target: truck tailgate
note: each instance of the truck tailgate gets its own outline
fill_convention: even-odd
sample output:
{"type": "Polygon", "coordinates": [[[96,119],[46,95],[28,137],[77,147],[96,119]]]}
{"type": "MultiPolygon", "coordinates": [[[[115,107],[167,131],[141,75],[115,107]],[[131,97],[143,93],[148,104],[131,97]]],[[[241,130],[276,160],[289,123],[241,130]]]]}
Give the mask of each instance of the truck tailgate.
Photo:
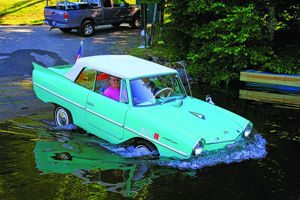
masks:
{"type": "Polygon", "coordinates": [[[44,12],[45,18],[45,20],[49,20],[49,25],[53,26],[57,25],[54,23],[59,22],[63,22],[65,21],[64,14],[67,12],[64,10],[60,10],[52,8],[45,8],[44,12]]]}

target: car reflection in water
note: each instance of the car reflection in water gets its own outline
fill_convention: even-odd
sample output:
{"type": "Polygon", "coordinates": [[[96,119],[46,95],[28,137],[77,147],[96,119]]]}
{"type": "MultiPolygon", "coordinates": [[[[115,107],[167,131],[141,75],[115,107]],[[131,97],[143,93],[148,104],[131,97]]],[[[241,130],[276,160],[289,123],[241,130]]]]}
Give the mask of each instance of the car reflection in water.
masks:
{"type": "MultiPolygon", "coordinates": [[[[88,135],[83,129],[79,129],[74,125],[58,126],[54,126],[53,122],[44,121],[38,127],[38,137],[34,151],[37,168],[42,171],[41,175],[54,173],[65,174],[72,174],[83,180],[82,184],[98,184],[106,187],[106,190],[116,193],[119,193],[126,197],[130,197],[134,196],[149,184],[154,183],[152,179],[180,172],[188,177],[193,176],[198,172],[194,171],[202,168],[214,166],[220,163],[242,162],[244,160],[265,158],[266,154],[266,140],[259,134],[255,133],[247,140],[242,140],[242,145],[237,145],[213,152],[207,152],[200,156],[196,156],[186,160],[181,160],[168,158],[150,159],[146,155],[145,159],[140,158],[140,152],[134,151],[134,147],[124,147],[111,144],[95,136],[88,135]]],[[[27,124],[23,128],[37,129],[37,125],[31,126],[27,124]]]]}
{"type": "MultiPolygon", "coordinates": [[[[149,170],[147,161],[131,158],[126,158],[109,151],[95,144],[99,142],[99,139],[76,133],[62,131],[54,134],[44,133],[39,133],[40,138],[36,143],[34,151],[37,168],[45,174],[54,173],[69,174],[71,173],[81,179],[86,180],[82,184],[95,183],[104,186],[106,186],[107,190],[116,193],[120,193],[127,198],[135,195],[147,185],[151,183],[153,178],[159,177],[149,170]]],[[[170,174],[178,172],[178,170],[172,169],[168,169],[166,174],[170,174]]]]}

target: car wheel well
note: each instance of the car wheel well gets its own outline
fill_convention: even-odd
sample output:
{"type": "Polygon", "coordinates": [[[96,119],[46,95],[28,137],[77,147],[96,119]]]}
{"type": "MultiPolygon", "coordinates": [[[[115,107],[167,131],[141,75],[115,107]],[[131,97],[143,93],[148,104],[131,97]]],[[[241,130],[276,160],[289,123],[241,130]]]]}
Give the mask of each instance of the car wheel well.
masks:
{"type": "Polygon", "coordinates": [[[88,19],[83,20],[79,29],[81,35],[85,37],[89,37],[93,35],[94,35],[95,29],[95,25],[94,21],[87,18],[88,19]]]}
{"type": "Polygon", "coordinates": [[[59,126],[73,124],[73,118],[71,112],[69,110],[62,106],[55,104],[56,105],[54,109],[53,116],[55,124],[59,126]]]}
{"type": "Polygon", "coordinates": [[[95,23],[93,19],[91,18],[86,18],[81,21],[81,26],[84,22],[89,21],[93,23],[95,26],[95,23]]]}
{"type": "Polygon", "coordinates": [[[140,13],[136,13],[132,18],[131,24],[132,28],[135,28],[140,29],[141,27],[141,17],[140,13]]]}
{"type": "Polygon", "coordinates": [[[143,141],[149,143],[154,147],[157,152],[158,150],[156,146],[156,145],[149,141],[143,138],[139,137],[134,137],[136,138],[132,138],[122,143],[129,146],[135,146],[136,143],[140,143],[140,141],[143,141]]]}
{"type": "Polygon", "coordinates": [[[131,143],[132,146],[136,147],[140,145],[146,146],[150,151],[155,151],[158,153],[156,154],[155,155],[155,156],[159,156],[159,153],[157,148],[156,145],[149,141],[145,139],[138,137],[131,139],[132,140],[131,143]]]}

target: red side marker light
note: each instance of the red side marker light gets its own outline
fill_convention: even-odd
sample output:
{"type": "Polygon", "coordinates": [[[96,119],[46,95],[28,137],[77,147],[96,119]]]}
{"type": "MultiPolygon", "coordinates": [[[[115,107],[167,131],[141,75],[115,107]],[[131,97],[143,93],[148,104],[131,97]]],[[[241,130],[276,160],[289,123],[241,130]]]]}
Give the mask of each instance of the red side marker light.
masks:
{"type": "Polygon", "coordinates": [[[160,135],[156,133],[154,135],[154,139],[159,140],[160,140],[160,135]]]}
{"type": "Polygon", "coordinates": [[[64,19],[68,19],[68,17],[67,13],[64,13],[64,19]]]}

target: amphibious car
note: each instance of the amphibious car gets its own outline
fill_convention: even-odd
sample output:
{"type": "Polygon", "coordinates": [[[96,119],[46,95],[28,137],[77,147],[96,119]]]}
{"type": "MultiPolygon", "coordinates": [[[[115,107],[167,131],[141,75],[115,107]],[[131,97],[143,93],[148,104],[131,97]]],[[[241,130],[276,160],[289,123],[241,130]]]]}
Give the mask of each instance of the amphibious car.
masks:
{"type": "Polygon", "coordinates": [[[54,111],[54,122],[60,126],[73,123],[90,133],[114,144],[130,144],[137,149],[156,153],[160,156],[184,159],[199,155],[204,151],[209,151],[228,148],[238,145],[241,138],[247,137],[251,134],[253,125],[250,121],[238,115],[210,103],[188,96],[184,86],[177,71],[150,61],[127,55],[105,55],[79,58],[74,65],[57,66],[46,68],[34,63],[33,78],[34,90],[38,98],[47,103],[52,103],[56,105],[54,111]],[[117,99],[113,99],[101,92],[106,78],[107,83],[113,83],[112,80],[117,81],[119,86],[119,95],[117,99]]]}

